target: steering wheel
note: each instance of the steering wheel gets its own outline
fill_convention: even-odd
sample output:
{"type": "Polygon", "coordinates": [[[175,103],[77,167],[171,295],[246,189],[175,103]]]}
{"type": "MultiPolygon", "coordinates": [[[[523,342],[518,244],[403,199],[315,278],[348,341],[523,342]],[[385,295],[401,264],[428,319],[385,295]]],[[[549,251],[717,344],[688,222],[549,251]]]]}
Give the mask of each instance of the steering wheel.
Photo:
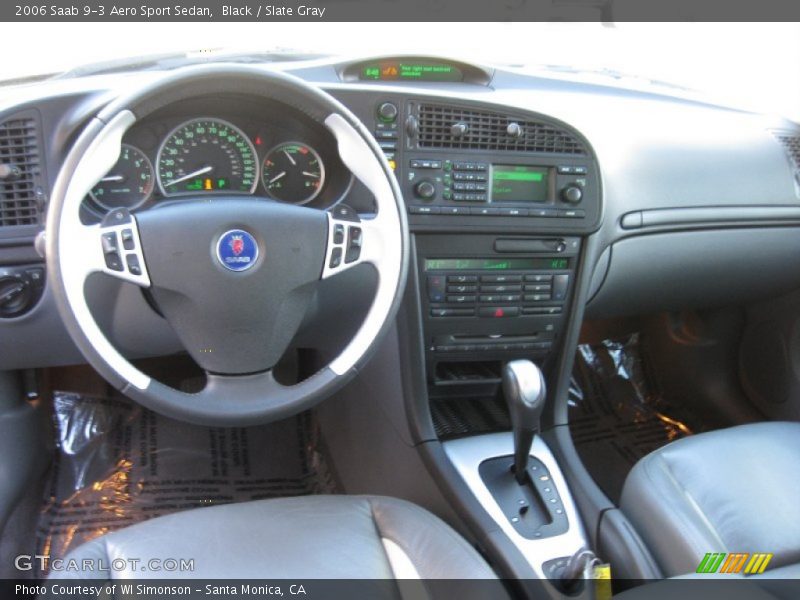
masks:
{"type": "Polygon", "coordinates": [[[46,227],[48,272],[55,300],[69,334],[90,364],[121,393],[160,414],[197,424],[239,426],[275,421],[301,411],[324,399],[352,378],[394,319],[405,283],[408,260],[408,230],[401,194],[392,171],[371,134],[349,110],[330,95],[293,76],[255,66],[235,65],[204,65],[171,72],[145,87],[120,96],[89,121],[65,160],[52,191],[46,227]],[[191,196],[134,215],[122,208],[109,212],[100,224],[86,225],[80,219],[81,202],[92,187],[112,168],[120,154],[122,135],[136,122],[161,107],[201,95],[235,91],[290,105],[327,127],[336,140],[340,160],[375,197],[376,213],[362,217],[344,203],[328,210],[285,204],[263,198],[236,196],[191,196]],[[112,345],[91,314],[85,294],[87,278],[96,271],[148,289],[189,355],[206,373],[206,386],[199,393],[185,393],[163,384],[139,370],[112,345]],[[292,386],[277,381],[272,370],[297,332],[319,282],[364,263],[372,265],[377,272],[376,292],[362,323],[338,356],[315,374],[292,386]]]}

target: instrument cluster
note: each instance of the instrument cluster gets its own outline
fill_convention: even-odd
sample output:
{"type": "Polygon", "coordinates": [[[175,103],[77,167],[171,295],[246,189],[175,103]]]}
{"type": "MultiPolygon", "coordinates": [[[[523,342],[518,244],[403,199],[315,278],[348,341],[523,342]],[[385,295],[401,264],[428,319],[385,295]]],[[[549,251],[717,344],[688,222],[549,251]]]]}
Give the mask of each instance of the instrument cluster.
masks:
{"type": "Polygon", "coordinates": [[[207,195],[253,195],[288,203],[326,208],[339,201],[352,185],[352,176],[339,159],[333,142],[326,133],[307,127],[295,127],[296,123],[275,123],[265,119],[206,116],[199,115],[188,118],[164,117],[138,124],[125,134],[116,165],[94,186],[83,204],[96,217],[116,208],[125,208],[136,211],[165,200],[176,200],[207,195]]]}

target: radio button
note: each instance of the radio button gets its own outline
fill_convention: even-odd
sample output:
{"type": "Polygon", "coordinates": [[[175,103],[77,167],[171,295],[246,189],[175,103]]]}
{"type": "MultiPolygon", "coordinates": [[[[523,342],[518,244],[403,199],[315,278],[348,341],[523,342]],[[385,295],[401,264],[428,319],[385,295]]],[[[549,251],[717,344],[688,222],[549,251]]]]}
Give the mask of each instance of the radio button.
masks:
{"type": "Polygon", "coordinates": [[[529,216],[529,210],[520,208],[501,208],[499,213],[503,216],[529,216]]]}
{"type": "Polygon", "coordinates": [[[478,208],[472,207],[474,208],[470,208],[470,215],[493,216],[499,216],[501,211],[497,208],[482,207],[478,208]]]}
{"type": "Polygon", "coordinates": [[[547,218],[554,218],[559,216],[558,212],[557,210],[543,209],[531,209],[529,215],[534,217],[547,218]]]}
{"type": "Polygon", "coordinates": [[[473,295],[447,295],[447,303],[470,303],[475,302],[476,297],[473,295]]]}
{"type": "Polygon", "coordinates": [[[462,294],[469,293],[473,293],[477,291],[477,286],[473,285],[447,285],[447,292],[450,293],[462,294]]]}
{"type": "Polygon", "coordinates": [[[429,300],[432,302],[443,302],[445,297],[445,277],[442,275],[429,275],[427,279],[427,288],[429,300]]]}
{"type": "Polygon", "coordinates": [[[423,180],[414,185],[414,192],[417,197],[428,200],[433,198],[436,193],[436,187],[431,181],[427,180],[423,180]]]}
{"type": "Polygon", "coordinates": [[[553,274],[543,274],[527,274],[524,278],[526,282],[530,281],[531,282],[552,282],[553,278],[553,274]]]}
{"type": "Polygon", "coordinates": [[[583,192],[580,186],[574,185],[569,185],[562,190],[561,195],[563,201],[575,204],[579,203],[583,197],[583,192]]]}
{"type": "Polygon", "coordinates": [[[518,292],[523,288],[519,285],[481,285],[481,292],[492,292],[501,293],[518,292]]]}
{"type": "Polygon", "coordinates": [[[523,289],[527,292],[551,292],[552,288],[551,284],[545,283],[541,283],[539,284],[525,285],[523,289]]]}
{"type": "Polygon", "coordinates": [[[431,317],[467,317],[475,315],[475,310],[467,308],[434,308],[430,310],[431,317]]]}
{"type": "Polygon", "coordinates": [[[550,306],[546,307],[523,307],[522,312],[525,315],[560,315],[562,312],[562,307],[558,306],[550,306]]]}
{"type": "Polygon", "coordinates": [[[470,214],[469,211],[470,209],[467,207],[450,206],[446,207],[441,207],[441,214],[450,215],[463,215],[470,214]]]}
{"type": "Polygon", "coordinates": [[[482,275],[481,278],[481,282],[486,283],[518,283],[522,281],[522,275],[482,275]]]}
{"type": "Polygon", "coordinates": [[[554,300],[563,300],[566,298],[567,290],[569,282],[569,274],[560,274],[554,276],[553,283],[553,289],[552,294],[554,300]]]}
{"type": "Polygon", "coordinates": [[[440,214],[441,211],[439,207],[429,206],[409,206],[408,209],[411,214],[440,214]]]}
{"type": "Polygon", "coordinates": [[[478,281],[478,277],[475,275],[447,275],[447,283],[474,283],[478,281]]]}
{"type": "Polygon", "coordinates": [[[525,302],[542,302],[551,300],[551,294],[527,294],[523,297],[525,302]]]}
{"type": "Polygon", "coordinates": [[[500,318],[515,317],[519,315],[520,311],[519,307],[479,307],[478,312],[478,317],[489,318],[500,318]]]}

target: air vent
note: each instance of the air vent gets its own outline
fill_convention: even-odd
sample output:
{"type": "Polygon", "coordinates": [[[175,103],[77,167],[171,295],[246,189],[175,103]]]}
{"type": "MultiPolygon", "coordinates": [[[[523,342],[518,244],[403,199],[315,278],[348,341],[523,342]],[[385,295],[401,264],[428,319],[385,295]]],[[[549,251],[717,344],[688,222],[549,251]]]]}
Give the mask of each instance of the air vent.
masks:
{"type": "Polygon", "coordinates": [[[794,165],[797,172],[800,172],[800,134],[796,133],[774,131],[773,134],[776,138],[776,139],[782,143],[794,165]]]}
{"type": "Polygon", "coordinates": [[[419,148],[443,148],[500,151],[533,152],[572,155],[586,155],[586,148],[574,135],[558,127],[541,122],[519,119],[503,114],[442,105],[420,104],[417,109],[417,142],[419,148]]]}
{"type": "Polygon", "coordinates": [[[38,224],[40,219],[40,209],[43,196],[41,189],[41,168],[39,148],[39,136],[36,113],[26,112],[0,122],[0,227],[38,224]]]}

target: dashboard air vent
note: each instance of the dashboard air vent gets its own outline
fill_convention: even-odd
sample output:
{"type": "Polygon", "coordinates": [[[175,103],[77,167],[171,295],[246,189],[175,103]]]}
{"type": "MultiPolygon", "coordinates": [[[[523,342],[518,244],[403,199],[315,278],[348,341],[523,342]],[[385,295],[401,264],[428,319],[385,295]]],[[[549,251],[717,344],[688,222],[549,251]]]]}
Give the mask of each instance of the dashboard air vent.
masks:
{"type": "Polygon", "coordinates": [[[773,132],[774,135],[779,142],[783,145],[794,165],[797,172],[800,172],[800,134],[788,132],[773,132]]]}
{"type": "Polygon", "coordinates": [[[40,185],[42,177],[37,114],[33,112],[25,112],[0,122],[0,227],[39,224],[43,195],[40,185]]]}
{"type": "Polygon", "coordinates": [[[546,123],[515,118],[508,115],[486,111],[479,111],[452,106],[428,104],[420,104],[417,108],[417,142],[419,148],[443,148],[500,151],[534,152],[573,155],[583,155],[587,153],[584,144],[571,133],[560,128],[546,123]]]}

